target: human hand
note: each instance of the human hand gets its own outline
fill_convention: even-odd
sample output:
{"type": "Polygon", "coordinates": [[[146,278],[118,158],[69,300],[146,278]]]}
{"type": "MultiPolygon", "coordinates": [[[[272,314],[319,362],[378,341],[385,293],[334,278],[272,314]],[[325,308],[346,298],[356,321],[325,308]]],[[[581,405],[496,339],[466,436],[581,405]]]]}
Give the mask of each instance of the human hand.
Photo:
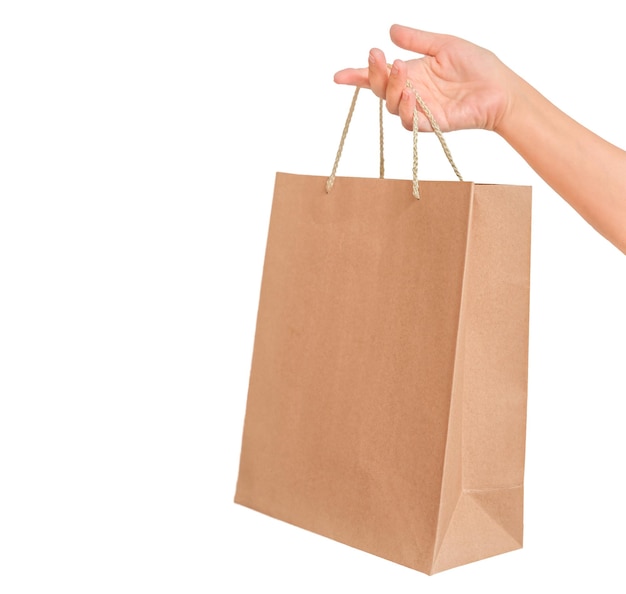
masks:
{"type": "MultiPolygon", "coordinates": [[[[392,113],[400,116],[403,126],[409,130],[413,129],[413,114],[416,104],[414,92],[406,86],[408,80],[429,108],[442,131],[478,128],[497,131],[498,127],[512,106],[514,85],[518,77],[491,52],[460,38],[422,31],[394,24],[390,31],[391,39],[397,46],[423,55],[423,57],[406,61],[396,60],[389,69],[384,53],[378,49],[371,49],[368,68],[341,70],[335,74],[335,82],[369,88],[379,97],[386,100],[387,109],[392,113]]],[[[418,113],[419,130],[432,131],[432,126],[422,113],[418,113]]]]}

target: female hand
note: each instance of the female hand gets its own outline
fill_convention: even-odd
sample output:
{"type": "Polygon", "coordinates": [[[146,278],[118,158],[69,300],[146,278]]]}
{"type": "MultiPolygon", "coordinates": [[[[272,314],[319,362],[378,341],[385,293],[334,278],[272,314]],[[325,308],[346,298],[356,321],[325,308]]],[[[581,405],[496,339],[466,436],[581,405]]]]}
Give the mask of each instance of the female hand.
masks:
{"type": "MultiPolygon", "coordinates": [[[[491,52],[460,38],[422,31],[394,24],[390,31],[391,39],[397,46],[423,55],[423,57],[406,61],[396,60],[389,69],[384,53],[378,49],[372,49],[369,56],[369,67],[343,70],[336,73],[334,82],[369,88],[379,97],[385,99],[389,112],[400,116],[403,126],[410,130],[413,126],[413,111],[416,105],[414,92],[406,86],[408,79],[430,110],[442,131],[477,128],[497,131],[500,124],[512,108],[513,92],[518,77],[491,52]]],[[[427,118],[419,112],[418,118],[420,131],[432,131],[427,118]]]]}

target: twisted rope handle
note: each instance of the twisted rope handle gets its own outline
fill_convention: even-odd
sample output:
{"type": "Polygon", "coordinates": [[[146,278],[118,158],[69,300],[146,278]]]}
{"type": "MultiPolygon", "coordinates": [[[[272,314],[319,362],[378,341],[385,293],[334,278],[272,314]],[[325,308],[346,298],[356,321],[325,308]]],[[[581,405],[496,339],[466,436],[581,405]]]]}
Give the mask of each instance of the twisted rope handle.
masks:
{"type": "MultiPolygon", "coordinates": [[[[345,141],[352,118],[357,98],[361,87],[356,87],[355,91],[346,121],[344,127],[332,171],[326,183],[326,188],[327,194],[332,188],[334,183],[339,162],[345,141]]],[[[379,156],[379,162],[380,179],[384,179],[384,141],[383,118],[383,101],[381,98],[379,101],[379,156]]]]}
{"type": "MultiPolygon", "coordinates": [[[[438,139],[451,166],[459,181],[464,181],[457,167],[454,162],[450,151],[444,138],[440,128],[430,110],[426,105],[423,100],[410,81],[407,80],[406,86],[413,91],[418,104],[428,119],[434,132],[438,139]]],[[[413,194],[415,198],[420,199],[417,171],[418,165],[418,110],[414,107],[413,116],[413,194]]]]}
{"type": "MultiPolygon", "coordinates": [[[[412,90],[415,95],[416,101],[428,119],[434,132],[437,137],[452,168],[459,180],[464,181],[457,167],[454,162],[450,151],[439,126],[435,120],[430,110],[426,105],[410,81],[407,80],[406,86],[412,90]]],[[[348,115],[346,120],[331,174],[326,183],[326,188],[327,194],[332,188],[334,183],[339,162],[360,89],[356,87],[348,115]]],[[[416,106],[413,112],[413,166],[412,170],[413,178],[413,195],[416,199],[420,199],[418,176],[418,111],[416,106]]],[[[380,179],[384,178],[384,156],[382,99],[379,100],[379,108],[380,148],[380,179]]]]}

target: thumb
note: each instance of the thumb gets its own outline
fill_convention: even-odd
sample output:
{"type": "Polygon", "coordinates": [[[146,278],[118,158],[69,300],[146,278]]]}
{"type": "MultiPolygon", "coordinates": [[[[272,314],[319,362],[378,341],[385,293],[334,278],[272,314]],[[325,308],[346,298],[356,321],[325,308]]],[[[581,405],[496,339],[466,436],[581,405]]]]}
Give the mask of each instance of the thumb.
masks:
{"type": "Polygon", "coordinates": [[[390,36],[392,41],[401,48],[409,50],[423,55],[434,56],[442,49],[444,45],[450,41],[451,36],[424,31],[396,24],[390,28],[390,36]]]}

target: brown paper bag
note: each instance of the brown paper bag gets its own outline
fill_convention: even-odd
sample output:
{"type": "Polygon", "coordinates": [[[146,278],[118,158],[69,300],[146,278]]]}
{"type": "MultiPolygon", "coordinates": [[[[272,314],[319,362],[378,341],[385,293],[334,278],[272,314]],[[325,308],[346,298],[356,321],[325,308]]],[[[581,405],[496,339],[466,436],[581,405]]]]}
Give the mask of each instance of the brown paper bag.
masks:
{"type": "Polygon", "coordinates": [[[438,181],[419,181],[420,201],[413,196],[412,181],[337,177],[330,193],[325,192],[326,177],[277,173],[265,259],[235,502],[260,512],[428,574],[522,547],[528,328],[531,191],[529,187],[438,181]]]}

